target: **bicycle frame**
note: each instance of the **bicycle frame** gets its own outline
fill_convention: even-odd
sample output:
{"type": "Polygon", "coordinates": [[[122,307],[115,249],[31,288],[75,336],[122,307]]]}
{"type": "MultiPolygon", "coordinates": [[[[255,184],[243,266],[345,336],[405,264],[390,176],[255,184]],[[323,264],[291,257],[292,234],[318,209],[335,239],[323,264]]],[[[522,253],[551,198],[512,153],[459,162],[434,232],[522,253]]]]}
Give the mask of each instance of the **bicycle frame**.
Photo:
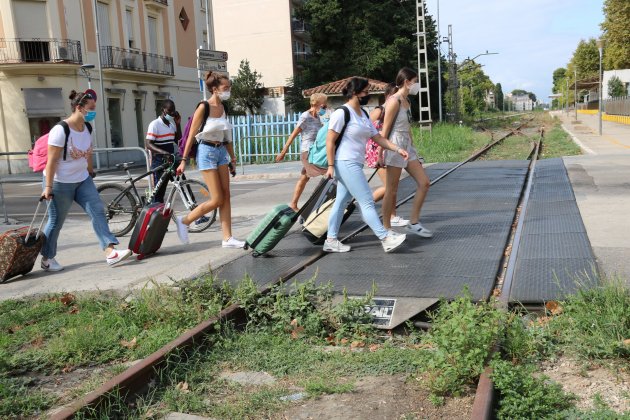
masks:
{"type": "Polygon", "coordinates": [[[125,183],[129,182],[131,184],[121,192],[111,203],[115,205],[119,203],[119,202],[126,193],[133,191],[139,204],[144,205],[145,203],[144,196],[140,195],[135,185],[135,183],[144,178],[159,171],[164,171],[162,175],[154,187],[148,201],[152,201],[159,187],[165,182],[167,182],[173,171],[174,162],[166,162],[158,167],[142,174],[133,179],[128,169],[126,170],[128,177],[125,181],[125,183]]]}

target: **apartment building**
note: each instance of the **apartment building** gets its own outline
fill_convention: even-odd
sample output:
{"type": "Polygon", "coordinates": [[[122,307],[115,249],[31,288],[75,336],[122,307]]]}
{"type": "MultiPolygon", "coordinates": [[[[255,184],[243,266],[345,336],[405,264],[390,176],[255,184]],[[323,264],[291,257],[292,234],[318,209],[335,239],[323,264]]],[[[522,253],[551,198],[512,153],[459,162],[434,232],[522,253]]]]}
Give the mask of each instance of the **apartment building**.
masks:
{"type": "Polygon", "coordinates": [[[252,69],[262,74],[262,82],[267,90],[262,112],[281,116],[290,111],[284,105],[284,97],[288,79],[299,75],[305,61],[311,57],[311,50],[309,44],[309,26],[295,17],[296,8],[305,0],[213,0],[213,23],[217,50],[229,51],[228,71],[232,77],[237,74],[241,60],[247,59],[252,69]]]}
{"type": "Polygon", "coordinates": [[[511,93],[507,93],[504,100],[511,103],[510,109],[516,111],[529,111],[533,110],[534,106],[536,105],[532,99],[527,95],[514,95],[511,93]]]}
{"type": "MultiPolygon", "coordinates": [[[[22,152],[30,149],[33,142],[62,118],[70,114],[69,95],[72,89],[79,91],[88,89],[88,78],[81,65],[91,64],[96,67],[89,71],[92,87],[98,94],[97,117],[94,123],[96,148],[142,146],[147,126],[158,115],[161,102],[166,98],[173,99],[184,118],[191,114],[201,97],[196,67],[196,47],[206,45],[204,0],[0,0],[0,152],[22,152]],[[98,21],[104,93],[102,101],[98,66],[96,24],[97,14],[98,21]]],[[[29,171],[25,156],[1,156],[0,173],[29,171]]]]}

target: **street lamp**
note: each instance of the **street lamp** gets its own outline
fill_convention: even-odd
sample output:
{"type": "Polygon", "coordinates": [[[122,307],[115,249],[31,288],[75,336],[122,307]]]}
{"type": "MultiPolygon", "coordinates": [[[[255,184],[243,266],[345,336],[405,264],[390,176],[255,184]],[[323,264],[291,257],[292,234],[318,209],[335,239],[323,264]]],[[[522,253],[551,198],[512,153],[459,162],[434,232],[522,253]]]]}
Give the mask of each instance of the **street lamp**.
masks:
{"type": "Polygon", "coordinates": [[[92,88],[91,83],[91,78],[89,70],[94,69],[96,65],[92,64],[82,64],[80,68],[81,71],[88,81],[88,88],[90,89],[92,88]]]}
{"type": "Polygon", "coordinates": [[[599,114],[599,135],[602,136],[602,109],[603,96],[602,73],[602,60],[604,44],[604,40],[600,37],[596,42],[599,53],[599,114]]]}

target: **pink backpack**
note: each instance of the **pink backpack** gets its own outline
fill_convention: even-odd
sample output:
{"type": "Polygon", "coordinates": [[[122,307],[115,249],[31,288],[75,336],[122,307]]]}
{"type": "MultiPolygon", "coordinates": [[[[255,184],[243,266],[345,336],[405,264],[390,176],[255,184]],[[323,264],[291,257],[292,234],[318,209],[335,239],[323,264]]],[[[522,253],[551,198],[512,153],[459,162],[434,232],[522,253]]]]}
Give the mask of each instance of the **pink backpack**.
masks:
{"type": "MultiPolygon", "coordinates": [[[[28,165],[36,172],[41,172],[45,169],[47,162],[47,155],[49,132],[36,140],[32,150],[28,151],[28,165]]],[[[64,130],[65,136],[63,155],[63,160],[66,160],[67,154],[67,145],[70,133],[70,129],[66,121],[61,121],[57,124],[62,126],[64,130]]],[[[92,127],[90,123],[84,122],[91,135],[92,131],[92,127]]]]}

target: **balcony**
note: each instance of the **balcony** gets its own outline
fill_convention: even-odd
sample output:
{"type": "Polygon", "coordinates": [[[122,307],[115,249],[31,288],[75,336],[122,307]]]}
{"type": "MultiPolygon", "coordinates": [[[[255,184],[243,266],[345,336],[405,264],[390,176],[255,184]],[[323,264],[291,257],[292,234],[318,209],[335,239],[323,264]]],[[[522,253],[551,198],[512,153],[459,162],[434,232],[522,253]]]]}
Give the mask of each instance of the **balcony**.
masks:
{"type": "Polygon", "coordinates": [[[173,58],[171,57],[142,52],[137,50],[131,50],[110,46],[103,46],[101,49],[101,60],[103,69],[115,69],[153,74],[157,75],[170,76],[174,76],[173,58]]]}
{"type": "Polygon", "coordinates": [[[298,51],[294,51],[293,53],[295,61],[298,64],[302,64],[309,60],[312,56],[312,52],[298,51]]]}
{"type": "Polygon", "coordinates": [[[302,20],[293,19],[291,23],[292,32],[301,34],[310,32],[311,28],[311,25],[302,20]]]}
{"type": "Polygon", "coordinates": [[[38,38],[28,39],[14,39],[0,38],[0,65],[23,64],[43,63],[60,64],[82,64],[82,54],[80,41],[55,39],[42,39],[38,38]]]}
{"type": "Polygon", "coordinates": [[[150,7],[153,6],[159,8],[168,7],[168,1],[166,0],[145,0],[145,4],[150,7]]]}

